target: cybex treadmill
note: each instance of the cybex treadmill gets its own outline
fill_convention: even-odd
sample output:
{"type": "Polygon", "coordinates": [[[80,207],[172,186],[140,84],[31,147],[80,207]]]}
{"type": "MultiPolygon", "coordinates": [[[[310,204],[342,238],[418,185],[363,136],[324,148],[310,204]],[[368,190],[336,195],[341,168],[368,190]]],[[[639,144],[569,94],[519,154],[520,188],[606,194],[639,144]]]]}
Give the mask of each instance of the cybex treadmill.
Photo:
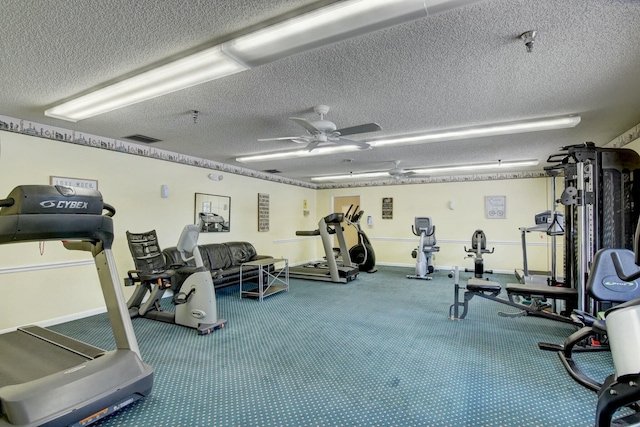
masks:
{"type": "Polygon", "coordinates": [[[317,230],[309,231],[296,231],[296,235],[301,236],[321,236],[326,257],[326,263],[318,263],[299,266],[289,268],[289,277],[296,278],[323,281],[329,281],[339,283],[346,283],[357,278],[359,271],[358,265],[354,266],[351,261],[343,232],[342,225],[344,218],[344,213],[333,213],[324,217],[319,221],[317,230]],[[337,237],[340,251],[338,257],[334,256],[332,237],[333,233],[337,237]]]}
{"type": "Polygon", "coordinates": [[[116,350],[105,351],[41,327],[27,326],[0,336],[0,426],[85,426],[102,418],[149,394],[153,383],[153,369],[142,361],[122,291],[111,248],[114,236],[112,217],[115,213],[113,207],[104,203],[98,191],[61,186],[28,185],[15,188],[6,199],[0,200],[0,244],[63,239],[66,249],[90,251],[94,259],[116,344],[116,350]]]}

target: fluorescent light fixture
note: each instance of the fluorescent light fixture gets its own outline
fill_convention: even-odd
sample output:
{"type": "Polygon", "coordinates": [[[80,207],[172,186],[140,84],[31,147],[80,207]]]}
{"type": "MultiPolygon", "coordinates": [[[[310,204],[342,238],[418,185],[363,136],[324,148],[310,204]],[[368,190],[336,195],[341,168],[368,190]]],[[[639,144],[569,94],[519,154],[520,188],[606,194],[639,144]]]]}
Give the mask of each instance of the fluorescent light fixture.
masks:
{"type": "Polygon", "coordinates": [[[284,21],[238,38],[223,44],[223,49],[227,54],[252,67],[261,65],[298,53],[412,20],[428,16],[426,3],[435,3],[422,0],[353,0],[351,1],[340,1],[330,5],[284,21]]]}
{"type": "Polygon", "coordinates": [[[417,144],[440,141],[458,140],[482,137],[522,133],[576,127],[581,121],[580,116],[574,115],[568,116],[560,116],[543,118],[521,121],[508,122],[437,131],[424,133],[393,137],[389,137],[382,139],[369,141],[373,146],[378,147],[397,144],[402,145],[417,144]]]}
{"type": "Polygon", "coordinates": [[[339,181],[357,179],[362,179],[385,178],[392,178],[387,171],[382,171],[380,172],[372,172],[358,173],[338,175],[328,176],[324,176],[312,177],[311,180],[316,182],[335,181],[339,181]]]}
{"type": "MultiPolygon", "coordinates": [[[[491,124],[406,135],[384,137],[384,139],[371,139],[366,141],[373,147],[377,148],[389,145],[406,145],[475,138],[481,137],[522,133],[574,127],[582,120],[577,114],[544,118],[491,124]]],[[[272,160],[279,160],[344,152],[360,151],[356,146],[336,146],[334,147],[321,147],[310,152],[306,150],[285,151],[269,154],[256,155],[236,158],[236,161],[245,163],[272,160]]]]}
{"type": "Polygon", "coordinates": [[[46,116],[75,122],[212,80],[223,77],[294,54],[409,21],[475,3],[481,0],[352,0],[337,2],[327,6],[256,31],[159,67],[45,110],[46,116]]]}
{"type": "Polygon", "coordinates": [[[133,104],[233,74],[248,69],[225,55],[218,45],[135,76],[61,104],[45,111],[45,115],[73,122],[91,117],[133,104]]]}
{"type": "MultiPolygon", "coordinates": [[[[464,165],[442,166],[429,168],[411,169],[405,170],[413,175],[428,175],[442,173],[454,173],[471,171],[509,169],[537,166],[539,162],[536,158],[529,160],[503,161],[464,165]]],[[[311,180],[315,182],[338,181],[361,179],[384,178],[391,178],[388,171],[355,173],[339,175],[311,177],[311,180]]],[[[406,176],[411,178],[411,175],[406,176]]]]}
{"type": "Polygon", "coordinates": [[[415,174],[431,174],[457,172],[466,171],[489,170],[493,170],[519,168],[537,166],[540,162],[536,159],[532,159],[530,160],[502,161],[465,165],[446,166],[427,168],[414,169],[410,171],[415,174]]]}
{"type": "Polygon", "coordinates": [[[310,157],[331,154],[343,152],[360,151],[361,149],[354,146],[335,146],[319,147],[310,151],[303,149],[292,151],[285,151],[241,157],[236,158],[235,160],[242,163],[260,162],[262,161],[279,160],[304,157],[310,157]]]}

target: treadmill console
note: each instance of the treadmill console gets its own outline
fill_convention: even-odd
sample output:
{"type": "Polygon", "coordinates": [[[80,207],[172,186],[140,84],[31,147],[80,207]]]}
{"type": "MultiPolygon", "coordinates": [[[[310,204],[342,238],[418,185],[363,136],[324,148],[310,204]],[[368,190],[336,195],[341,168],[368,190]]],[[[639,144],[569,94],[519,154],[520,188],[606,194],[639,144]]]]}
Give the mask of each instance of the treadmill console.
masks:
{"type": "Polygon", "coordinates": [[[113,226],[111,218],[115,213],[115,209],[111,206],[104,203],[100,191],[62,186],[38,185],[25,185],[14,188],[8,196],[0,201],[0,244],[31,241],[64,240],[102,241],[105,248],[110,248],[113,240],[113,226]],[[101,214],[104,210],[108,211],[105,215],[101,214]]]}
{"type": "Polygon", "coordinates": [[[328,215],[324,218],[326,224],[338,224],[344,221],[344,214],[340,212],[335,212],[337,213],[332,213],[328,215]]]}
{"type": "Polygon", "coordinates": [[[0,215],[47,214],[83,214],[102,215],[103,203],[101,194],[96,190],[77,188],[65,186],[35,185],[23,185],[13,189],[6,199],[0,201],[0,215]]]}

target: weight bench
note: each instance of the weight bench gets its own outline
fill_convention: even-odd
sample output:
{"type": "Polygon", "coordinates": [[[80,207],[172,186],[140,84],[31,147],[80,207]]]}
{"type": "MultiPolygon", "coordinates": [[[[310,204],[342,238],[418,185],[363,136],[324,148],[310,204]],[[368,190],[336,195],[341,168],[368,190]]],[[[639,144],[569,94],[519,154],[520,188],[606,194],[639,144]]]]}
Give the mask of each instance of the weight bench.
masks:
{"type": "Polygon", "coordinates": [[[457,279],[454,290],[454,304],[450,305],[449,315],[451,320],[461,320],[465,318],[468,312],[469,301],[475,296],[484,298],[517,308],[520,312],[512,313],[498,312],[501,317],[518,317],[526,315],[538,316],[575,325],[580,325],[569,317],[552,312],[545,311],[543,306],[537,303],[537,299],[558,299],[573,303],[577,300],[577,291],[571,288],[557,287],[542,285],[508,284],[504,287],[509,299],[499,297],[502,290],[501,284],[495,282],[473,278],[468,280],[462,303],[459,298],[460,287],[457,279]],[[513,296],[520,296],[530,298],[532,302],[530,306],[515,301],[513,296]],[[458,313],[462,307],[462,314],[458,313]]]}

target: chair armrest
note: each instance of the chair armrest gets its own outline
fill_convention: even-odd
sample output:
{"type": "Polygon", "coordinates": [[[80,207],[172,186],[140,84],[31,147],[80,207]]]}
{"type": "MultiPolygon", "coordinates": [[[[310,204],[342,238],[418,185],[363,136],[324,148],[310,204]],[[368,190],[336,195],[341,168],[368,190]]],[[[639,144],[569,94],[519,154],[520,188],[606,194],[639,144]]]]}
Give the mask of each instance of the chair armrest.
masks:
{"type": "Polygon", "coordinates": [[[141,282],[139,275],[140,271],[138,270],[130,270],[126,273],[128,277],[124,279],[124,285],[127,286],[132,286],[136,284],[137,283],[141,282]]]}
{"type": "Polygon", "coordinates": [[[197,271],[197,267],[193,266],[182,265],[175,269],[175,272],[179,274],[189,275],[192,274],[197,271]]]}

